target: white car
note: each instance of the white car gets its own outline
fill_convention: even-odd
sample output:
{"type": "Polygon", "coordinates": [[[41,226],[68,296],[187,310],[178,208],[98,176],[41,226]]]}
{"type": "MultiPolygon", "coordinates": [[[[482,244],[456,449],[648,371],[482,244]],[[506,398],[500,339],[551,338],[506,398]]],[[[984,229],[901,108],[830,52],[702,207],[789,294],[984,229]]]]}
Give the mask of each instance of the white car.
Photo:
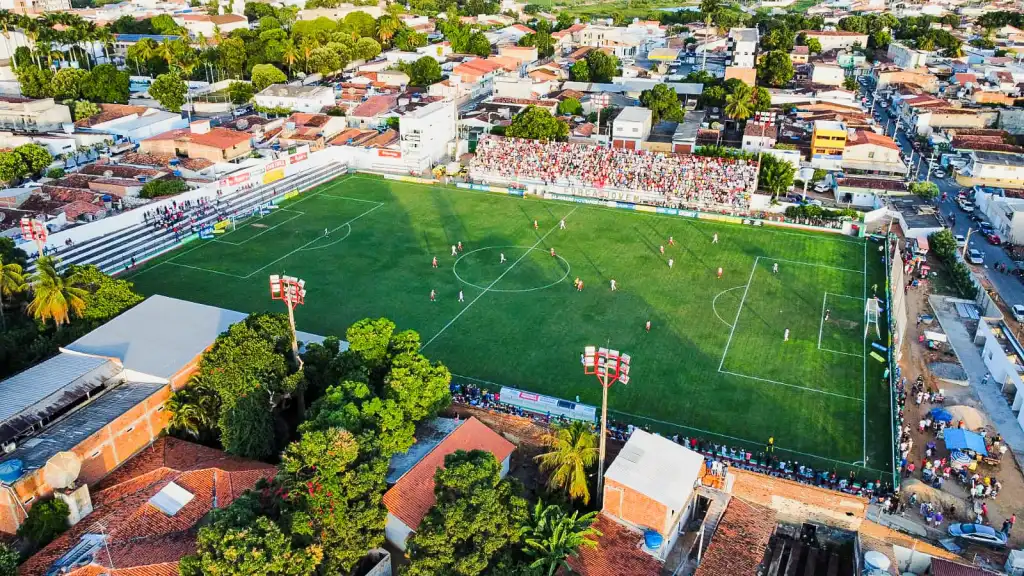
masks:
{"type": "Polygon", "coordinates": [[[943,170],[939,169],[933,171],[933,173],[936,178],[945,178],[947,173],[943,170]]]}
{"type": "Polygon", "coordinates": [[[819,193],[825,193],[831,190],[831,186],[823,181],[818,181],[814,186],[814,190],[819,193]]]}
{"type": "Polygon", "coordinates": [[[958,234],[954,236],[956,242],[956,246],[959,248],[965,247],[966,243],[966,239],[965,235],[958,234]]]}
{"type": "Polygon", "coordinates": [[[984,263],[984,256],[982,252],[976,249],[970,249],[968,253],[968,261],[972,264],[980,265],[984,263]]]}
{"type": "Polygon", "coordinates": [[[1017,304],[1017,305],[1012,306],[1011,311],[1013,318],[1018,322],[1024,322],[1024,305],[1017,304]]]}

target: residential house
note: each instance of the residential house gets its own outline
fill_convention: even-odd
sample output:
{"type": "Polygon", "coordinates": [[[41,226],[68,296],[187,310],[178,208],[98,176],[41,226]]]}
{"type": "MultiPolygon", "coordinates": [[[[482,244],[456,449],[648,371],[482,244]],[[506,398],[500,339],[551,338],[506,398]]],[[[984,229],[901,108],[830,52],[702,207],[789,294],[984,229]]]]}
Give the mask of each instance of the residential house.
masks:
{"type": "Polygon", "coordinates": [[[506,44],[516,45],[520,39],[529,34],[535,33],[534,30],[522,24],[515,24],[507,27],[489,31],[484,33],[486,37],[492,46],[500,46],[506,44]]]}
{"type": "Polygon", "coordinates": [[[650,109],[634,106],[623,108],[613,122],[612,137],[612,146],[617,148],[640,149],[642,143],[651,132],[653,115],[650,109]]]}
{"type": "Polygon", "coordinates": [[[842,86],[846,75],[844,70],[840,67],[835,65],[822,63],[814,63],[809,67],[811,68],[810,79],[813,83],[822,85],[833,86],[842,86]]]}
{"type": "Polygon", "coordinates": [[[752,87],[756,85],[756,68],[751,67],[727,66],[725,70],[724,80],[737,79],[752,87]]]}
{"type": "MultiPolygon", "coordinates": [[[[225,508],[260,480],[270,480],[276,473],[276,468],[270,464],[234,457],[215,449],[169,437],[160,437],[100,481],[91,495],[89,511],[76,519],[69,529],[27,560],[19,569],[22,574],[65,574],[69,576],[86,576],[92,574],[177,574],[179,559],[195,552],[198,528],[213,510],[225,508]]],[[[66,501],[72,499],[60,490],[57,495],[66,501]]]]}
{"type": "Polygon", "coordinates": [[[908,172],[908,168],[900,156],[900,148],[890,137],[867,130],[855,130],[848,138],[842,153],[842,168],[845,174],[875,174],[889,176],[903,176],[908,172]]]}
{"type": "Polygon", "coordinates": [[[927,68],[911,69],[905,69],[889,66],[881,66],[875,68],[872,73],[877,89],[881,90],[896,85],[908,85],[917,86],[926,92],[933,94],[937,93],[939,88],[939,81],[937,77],[929,72],[927,68]]]}
{"type": "Polygon", "coordinates": [[[859,33],[840,30],[804,30],[800,32],[808,39],[818,39],[823,52],[839,49],[846,49],[858,45],[862,47],[866,47],[868,42],[868,35],[859,33]]]}
{"type": "Polygon", "coordinates": [[[809,60],[810,54],[809,50],[807,46],[794,46],[793,50],[790,53],[790,60],[795,65],[807,64],[809,60]]]}
{"type": "Polygon", "coordinates": [[[0,3],[0,8],[14,13],[26,15],[40,15],[55,12],[66,12],[72,10],[72,6],[69,0],[2,0],[0,3]]]}
{"type": "Polygon", "coordinates": [[[828,170],[837,170],[841,169],[842,157],[847,139],[847,128],[844,123],[835,121],[814,121],[813,126],[811,144],[811,164],[816,168],[828,170]]]}
{"type": "Polygon", "coordinates": [[[335,102],[334,90],[329,86],[295,86],[284,84],[276,84],[268,87],[254,96],[254,102],[259,106],[267,108],[282,108],[298,112],[319,113],[326,107],[334,106],[335,102]]]}
{"type": "Polygon", "coordinates": [[[741,148],[744,152],[755,153],[763,150],[772,148],[776,145],[778,134],[776,126],[766,123],[758,123],[751,121],[746,124],[743,135],[741,148]]]}
{"type": "Polygon", "coordinates": [[[655,531],[663,538],[663,544],[655,549],[644,547],[644,551],[663,562],[689,520],[695,506],[695,491],[704,473],[704,456],[669,439],[637,428],[632,433],[620,452],[605,472],[603,488],[601,513],[633,529],[655,531]]]}
{"type": "Polygon", "coordinates": [[[637,58],[645,44],[644,31],[635,29],[631,30],[626,28],[591,24],[579,32],[580,37],[579,44],[583,46],[607,49],[621,60],[631,60],[637,58]]]}
{"type": "Polygon", "coordinates": [[[140,151],[144,153],[167,154],[207,160],[214,163],[230,161],[248,156],[252,149],[249,134],[221,127],[211,127],[209,119],[192,122],[188,128],[173,130],[140,141],[140,151]]]}
{"type": "MultiPolygon", "coordinates": [[[[444,467],[445,457],[459,451],[483,450],[492,453],[501,466],[501,478],[508,474],[510,458],[515,446],[499,434],[493,431],[474,417],[457,422],[457,427],[425,453],[416,454],[419,458],[407,471],[400,475],[395,483],[383,496],[383,502],[388,511],[384,537],[392,545],[404,551],[409,537],[418,529],[421,522],[436,502],[434,478],[437,470],[444,467]]],[[[411,450],[416,451],[415,445],[411,450]]]]}
{"type": "Polygon", "coordinates": [[[429,164],[434,164],[449,155],[449,145],[456,137],[455,128],[457,115],[456,104],[450,101],[435,101],[407,112],[401,116],[399,127],[402,155],[408,157],[429,159],[429,164]]]}
{"type": "Polygon", "coordinates": [[[294,113],[285,120],[283,127],[277,137],[279,142],[283,148],[289,148],[294,146],[309,145],[311,151],[316,151],[324,148],[330,140],[343,131],[348,126],[345,118],[322,114],[294,113]]]}
{"type": "Polygon", "coordinates": [[[387,116],[393,116],[392,112],[398,105],[399,96],[395,94],[382,94],[371,96],[350,111],[347,118],[348,127],[377,129],[384,124],[387,116]]]}
{"type": "Polygon", "coordinates": [[[836,178],[834,193],[836,202],[841,205],[848,205],[866,209],[872,209],[881,205],[879,198],[888,196],[907,195],[907,184],[902,180],[886,178],[858,177],[836,178]]]}
{"type": "MultiPolygon", "coordinates": [[[[776,514],[772,509],[733,496],[729,502],[711,538],[694,576],[734,576],[759,574],[768,561],[769,544],[776,529],[776,514]]],[[[813,566],[809,565],[808,574],[813,566]]],[[[795,560],[792,566],[796,566],[795,560]]]]}
{"type": "Polygon", "coordinates": [[[1024,153],[1012,153],[972,150],[969,154],[969,161],[966,167],[956,173],[956,180],[959,185],[967,187],[978,185],[1014,189],[1024,189],[1024,153]]]}
{"type": "Polygon", "coordinates": [[[515,59],[522,64],[529,64],[538,61],[537,47],[510,45],[502,45],[498,47],[498,55],[502,57],[515,59]]]}
{"type": "Polygon", "coordinates": [[[893,41],[890,44],[887,51],[887,57],[898,67],[904,69],[914,69],[926,66],[929,53],[912,48],[902,43],[893,41]]]}
{"type": "Polygon", "coordinates": [[[44,132],[60,130],[63,124],[68,124],[72,121],[69,107],[65,105],[56,103],[53,98],[34,99],[12,96],[0,96],[0,129],[44,132]]]}
{"type": "Polygon", "coordinates": [[[115,104],[100,104],[101,113],[75,122],[75,129],[79,132],[110,134],[118,141],[125,141],[135,143],[153,136],[188,126],[188,121],[179,114],[147,107],[115,104]]]}
{"type": "Polygon", "coordinates": [[[244,15],[234,14],[213,15],[201,14],[180,14],[171,16],[176,24],[185,28],[193,36],[202,35],[207,38],[213,38],[218,31],[226,36],[232,31],[240,29],[248,29],[248,20],[244,15]]]}

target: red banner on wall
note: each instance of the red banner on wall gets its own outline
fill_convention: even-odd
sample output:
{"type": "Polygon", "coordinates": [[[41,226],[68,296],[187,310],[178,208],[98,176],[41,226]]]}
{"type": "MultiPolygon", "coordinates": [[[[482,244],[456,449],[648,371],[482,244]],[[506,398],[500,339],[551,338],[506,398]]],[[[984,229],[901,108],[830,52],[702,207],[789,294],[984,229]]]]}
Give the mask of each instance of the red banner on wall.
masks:
{"type": "Polygon", "coordinates": [[[401,158],[402,156],[401,151],[392,150],[384,149],[378,149],[378,157],[395,158],[401,158]]]}
{"type": "Polygon", "coordinates": [[[289,157],[289,163],[294,164],[306,160],[308,155],[305,151],[301,153],[295,154],[289,157]]]}

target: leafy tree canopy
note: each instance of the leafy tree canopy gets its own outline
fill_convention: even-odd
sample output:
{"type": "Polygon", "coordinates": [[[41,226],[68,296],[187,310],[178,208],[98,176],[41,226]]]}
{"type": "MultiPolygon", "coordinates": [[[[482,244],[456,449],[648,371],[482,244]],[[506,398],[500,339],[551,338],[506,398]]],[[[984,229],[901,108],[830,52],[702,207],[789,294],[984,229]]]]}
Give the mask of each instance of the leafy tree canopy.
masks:
{"type": "Polygon", "coordinates": [[[186,96],[188,89],[186,84],[178,74],[173,72],[158,76],[151,85],[149,89],[149,94],[154,98],[163,106],[172,112],[180,112],[182,107],[186,101],[186,96]]]}
{"type": "Polygon", "coordinates": [[[781,87],[788,83],[792,78],[794,74],[794,69],[791,61],[787,53],[780,51],[773,51],[766,54],[760,62],[757,70],[760,80],[767,85],[774,87],[781,87]]]}
{"type": "Polygon", "coordinates": [[[272,64],[259,64],[253,67],[251,74],[252,80],[252,84],[257,93],[274,84],[283,83],[287,82],[287,77],[282,71],[272,64]]]}
{"type": "Polygon", "coordinates": [[[640,97],[641,105],[651,110],[653,118],[653,122],[657,123],[662,120],[678,121],[682,121],[683,117],[683,111],[677,95],[674,89],[665,84],[657,84],[652,89],[643,91],[640,97]]]}
{"type": "Polygon", "coordinates": [[[510,137],[524,138],[551,141],[565,141],[568,137],[568,126],[565,122],[554,117],[546,109],[533,106],[529,106],[522,112],[514,117],[505,134],[510,137]]]}
{"type": "Polygon", "coordinates": [[[229,84],[228,91],[229,97],[232,103],[237,106],[242,105],[250,101],[256,93],[257,88],[251,83],[235,81],[229,84]]]}

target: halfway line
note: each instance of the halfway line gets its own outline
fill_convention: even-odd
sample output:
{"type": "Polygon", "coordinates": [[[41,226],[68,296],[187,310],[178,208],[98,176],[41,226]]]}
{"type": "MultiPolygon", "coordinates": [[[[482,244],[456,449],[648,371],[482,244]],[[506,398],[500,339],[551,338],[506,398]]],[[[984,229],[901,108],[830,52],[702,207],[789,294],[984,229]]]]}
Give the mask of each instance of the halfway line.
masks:
{"type": "MultiPolygon", "coordinates": [[[[539,239],[514,262],[492,282],[477,296],[468,304],[437,333],[429,340],[420,347],[421,351],[431,344],[437,338],[482,297],[522,260],[528,255],[553,232],[560,226],[556,224],[543,236],[539,239]]],[[[578,206],[572,209],[562,220],[566,219],[574,213],[578,206]]]]}

